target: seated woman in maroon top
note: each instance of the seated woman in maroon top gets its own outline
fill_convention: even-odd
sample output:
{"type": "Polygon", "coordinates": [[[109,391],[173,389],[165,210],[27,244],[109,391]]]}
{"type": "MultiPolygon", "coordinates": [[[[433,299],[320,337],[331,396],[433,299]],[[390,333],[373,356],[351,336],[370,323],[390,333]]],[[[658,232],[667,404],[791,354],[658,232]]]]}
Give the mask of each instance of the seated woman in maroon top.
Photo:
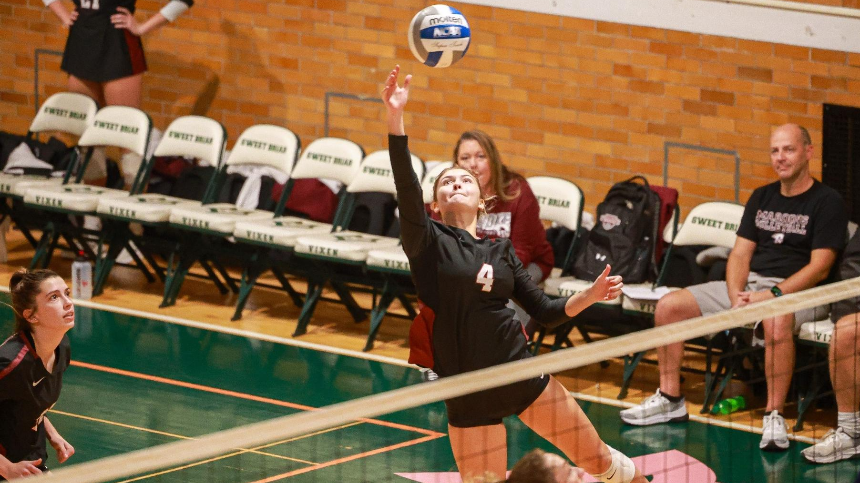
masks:
{"type": "MultiPolygon", "coordinates": [[[[472,130],[462,133],[454,148],[453,158],[456,165],[468,169],[476,174],[483,192],[491,201],[486,208],[486,214],[478,218],[477,233],[479,237],[510,239],[518,257],[536,284],[548,277],[554,263],[552,247],[547,240],[544,226],[539,217],[540,208],[536,198],[523,176],[510,170],[502,163],[501,156],[492,138],[481,130],[472,130]]],[[[434,219],[439,219],[435,213],[434,219]]]]}

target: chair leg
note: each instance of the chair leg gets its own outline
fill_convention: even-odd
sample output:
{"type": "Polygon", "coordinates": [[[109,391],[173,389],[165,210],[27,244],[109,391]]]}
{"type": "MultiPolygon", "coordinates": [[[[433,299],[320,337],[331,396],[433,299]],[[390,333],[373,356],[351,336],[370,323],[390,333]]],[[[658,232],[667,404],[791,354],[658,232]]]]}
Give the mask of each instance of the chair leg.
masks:
{"type": "Polygon", "coordinates": [[[713,408],[713,404],[719,401],[728,385],[733,379],[737,372],[737,368],[741,365],[744,357],[730,357],[728,364],[723,365],[722,376],[719,376],[721,372],[719,366],[717,371],[718,377],[721,377],[720,383],[714,391],[712,396],[706,392],[705,396],[706,398],[702,413],[713,408]]]}
{"type": "Polygon", "coordinates": [[[798,391],[798,400],[797,407],[798,415],[796,423],[793,428],[796,432],[802,430],[804,421],[808,411],[817,401],[821,393],[822,389],[830,378],[820,377],[819,369],[823,367],[825,372],[828,370],[828,363],[827,359],[822,363],[816,362],[816,357],[814,352],[812,362],[809,367],[811,374],[811,380],[806,391],[798,391]]]}
{"type": "Polygon", "coordinates": [[[540,349],[543,345],[543,341],[546,335],[547,329],[541,326],[537,330],[536,334],[538,335],[532,344],[531,353],[534,355],[538,355],[540,349]]]}
{"type": "MultiPolygon", "coordinates": [[[[165,271],[158,264],[153,256],[144,245],[146,244],[140,243],[135,243],[135,245],[139,247],[141,253],[144,259],[149,265],[152,269],[155,274],[162,283],[165,283],[165,271]]],[[[172,253],[178,250],[174,248],[170,251],[172,253]]],[[[139,241],[139,239],[135,238],[135,241],[139,241]]]]}
{"type": "Polygon", "coordinates": [[[558,327],[557,327],[554,333],[555,339],[551,348],[551,351],[555,351],[561,349],[565,342],[568,342],[569,346],[573,346],[572,342],[569,339],[569,335],[573,328],[573,324],[564,324],[558,327]]]}
{"type": "Polygon", "coordinates": [[[276,278],[290,297],[295,305],[298,307],[303,307],[304,303],[304,299],[300,293],[294,289],[284,273],[280,269],[276,267],[272,267],[272,271],[276,278]]]}
{"type": "Polygon", "coordinates": [[[226,295],[229,291],[227,287],[221,280],[215,272],[210,264],[210,259],[206,258],[199,258],[198,261],[204,269],[209,277],[213,282],[218,290],[222,295],[226,295]]]}
{"type": "Polygon", "coordinates": [[[311,317],[322,293],[324,283],[308,280],[308,290],[298,321],[296,329],[293,334],[293,336],[297,336],[305,334],[311,317]]]}
{"type": "Polygon", "coordinates": [[[132,258],[136,267],[141,271],[149,283],[155,282],[155,278],[152,272],[146,265],[136,249],[136,245],[131,241],[130,237],[125,243],[126,248],[128,252],[132,258]]]}
{"type": "Polygon", "coordinates": [[[618,399],[622,399],[626,398],[630,384],[632,380],[632,377],[637,367],[646,354],[645,352],[639,352],[632,355],[628,355],[624,357],[624,366],[623,379],[620,391],[617,397],[618,399]]]}
{"type": "Polygon", "coordinates": [[[35,238],[30,229],[22,224],[16,223],[16,226],[33,248],[37,248],[38,242],[35,238]]]}
{"type": "Polygon", "coordinates": [[[387,280],[384,285],[378,302],[371,312],[369,334],[363,351],[368,351],[372,349],[377,334],[386,313],[390,305],[397,296],[400,289],[394,283],[387,280]]]}
{"type": "Polygon", "coordinates": [[[267,258],[264,253],[261,258],[256,252],[244,269],[240,279],[240,283],[237,302],[233,317],[230,320],[235,321],[241,319],[243,310],[254,286],[256,281],[263,271],[262,266],[267,258]]]}
{"type": "Polygon", "coordinates": [[[171,253],[165,285],[164,296],[160,308],[162,308],[174,305],[179,292],[186,276],[190,268],[198,259],[197,255],[193,254],[192,250],[186,249],[178,254],[178,261],[174,267],[173,261],[174,255],[171,253]]]}
{"type": "Polygon", "coordinates": [[[411,302],[401,290],[396,297],[407,312],[408,316],[413,319],[418,315],[414,308],[411,302]]]}
{"type": "Polygon", "coordinates": [[[56,228],[53,222],[47,223],[39,240],[33,257],[28,268],[32,270],[38,267],[45,268],[50,260],[50,254],[55,246],[57,237],[56,228]]]}
{"type": "Polygon", "coordinates": [[[113,227],[109,225],[105,227],[106,231],[103,237],[99,241],[98,256],[96,258],[94,274],[93,295],[99,295],[103,293],[104,285],[110,272],[115,264],[116,258],[122,250],[127,244],[129,238],[127,233],[124,229],[125,227],[113,227]],[[106,243],[108,247],[106,256],[100,257],[103,247],[106,243]]]}
{"type": "Polygon", "coordinates": [[[238,293],[239,288],[234,281],[225,268],[216,257],[213,256],[208,258],[208,259],[219,273],[220,273],[226,286],[234,293],[238,293]]]}
{"type": "Polygon", "coordinates": [[[340,299],[344,304],[356,323],[360,323],[367,319],[366,311],[360,307],[346,286],[340,282],[331,281],[331,284],[334,290],[340,299]]]}
{"type": "MultiPolygon", "coordinates": [[[[705,355],[706,363],[704,385],[705,383],[705,393],[703,406],[700,412],[703,414],[707,412],[709,408],[711,395],[716,382],[717,377],[712,369],[713,361],[713,340],[708,340],[706,347],[705,355]]],[[[719,372],[719,366],[717,370],[719,372]]]]}

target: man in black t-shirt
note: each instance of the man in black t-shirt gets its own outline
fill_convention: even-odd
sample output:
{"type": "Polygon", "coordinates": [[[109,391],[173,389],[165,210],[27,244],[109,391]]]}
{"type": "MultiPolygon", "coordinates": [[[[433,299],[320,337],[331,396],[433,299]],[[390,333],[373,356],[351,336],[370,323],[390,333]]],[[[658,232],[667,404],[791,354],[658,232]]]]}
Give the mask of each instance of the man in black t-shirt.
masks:
{"type": "MultiPolygon", "coordinates": [[[[719,312],[810,288],[826,279],[846,240],[847,216],[840,194],[811,177],[808,166],[814,149],[807,129],[794,124],[787,124],[774,129],[771,138],[771,164],[779,180],[755,190],[746,205],[735,244],[728,261],[726,280],[693,286],[670,293],[659,301],[655,313],[655,325],[660,326],[719,312]]],[[[785,450],[789,445],[785,421],[781,414],[790,384],[795,358],[793,335],[800,324],[826,315],[826,306],[763,320],[768,399],[760,449],[785,450]]],[[[660,389],[641,404],[621,412],[621,419],[628,424],[648,425],[689,419],[685,402],[681,393],[680,370],[683,354],[683,342],[658,348],[660,371],[660,389]]]]}

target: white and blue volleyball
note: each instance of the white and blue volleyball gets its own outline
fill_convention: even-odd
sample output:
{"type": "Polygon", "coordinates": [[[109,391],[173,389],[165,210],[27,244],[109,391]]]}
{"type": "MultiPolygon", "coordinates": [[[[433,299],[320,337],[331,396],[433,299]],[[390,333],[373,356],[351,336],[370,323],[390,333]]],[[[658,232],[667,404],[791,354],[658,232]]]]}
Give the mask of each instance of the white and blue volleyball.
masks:
{"type": "Polygon", "coordinates": [[[470,29],[466,18],[457,10],[445,5],[434,5],[423,9],[415,15],[410,24],[409,37],[409,45],[412,52],[419,61],[430,67],[447,67],[458,61],[465,55],[470,43],[470,29]]]}

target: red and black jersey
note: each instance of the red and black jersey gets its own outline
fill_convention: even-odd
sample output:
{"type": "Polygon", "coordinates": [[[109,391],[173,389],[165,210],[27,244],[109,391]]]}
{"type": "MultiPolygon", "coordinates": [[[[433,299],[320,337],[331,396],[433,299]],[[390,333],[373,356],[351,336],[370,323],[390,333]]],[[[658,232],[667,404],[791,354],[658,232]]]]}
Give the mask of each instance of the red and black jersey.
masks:
{"type": "Polygon", "coordinates": [[[410,262],[412,277],[423,307],[410,332],[411,362],[431,368],[442,377],[484,368],[528,357],[525,334],[520,322],[514,319],[514,311],[506,307],[510,298],[515,300],[539,323],[552,327],[568,320],[564,310],[566,299],[550,299],[534,284],[518,258],[509,239],[476,239],[468,232],[431,219],[425,212],[420,184],[411,166],[407,137],[389,135],[389,151],[396,185],[400,215],[402,245],[410,262]]]}
{"type": "MultiPolygon", "coordinates": [[[[103,83],[143,73],[148,69],[141,39],[126,29],[116,27],[111,21],[111,16],[118,13],[117,7],[127,8],[133,15],[136,7],[136,0],[74,0],[78,17],[70,28],[60,68],[76,78],[103,83]]],[[[194,4],[192,0],[178,0],[190,6],[194,4]]]]}
{"type": "Polygon", "coordinates": [[[58,400],[62,384],[62,376],[70,362],[70,344],[66,335],[57,348],[53,372],[49,373],[36,353],[33,339],[30,333],[20,332],[7,339],[0,347],[0,453],[13,462],[41,459],[43,464],[47,461],[45,438],[44,417],[46,413],[58,400]]]}

